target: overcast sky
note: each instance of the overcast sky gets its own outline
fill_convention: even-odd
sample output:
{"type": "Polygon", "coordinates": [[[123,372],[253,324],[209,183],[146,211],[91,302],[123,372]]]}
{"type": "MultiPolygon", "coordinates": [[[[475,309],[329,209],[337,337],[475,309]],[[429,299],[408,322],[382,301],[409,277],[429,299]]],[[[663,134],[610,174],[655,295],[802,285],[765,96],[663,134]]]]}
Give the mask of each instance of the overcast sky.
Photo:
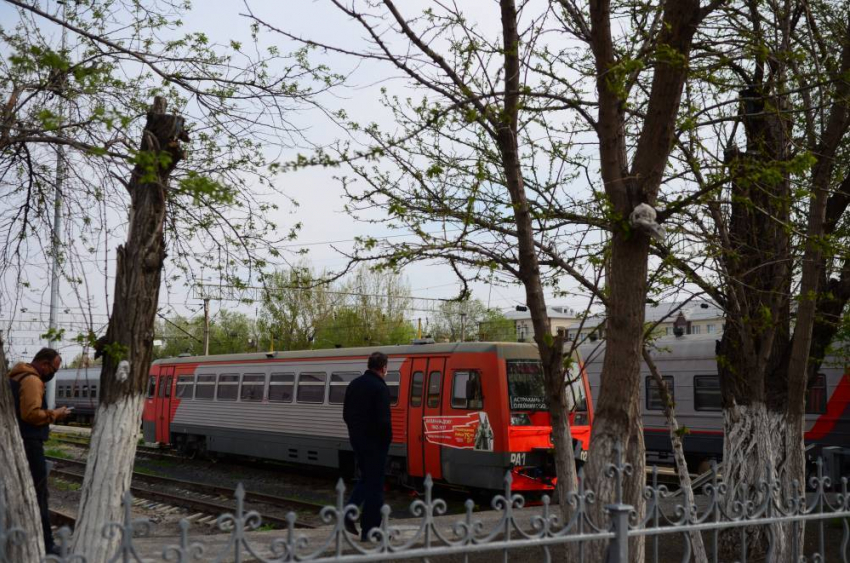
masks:
{"type": "MultiPolygon", "coordinates": [[[[286,225],[295,220],[304,223],[300,238],[291,246],[309,248],[308,259],[315,268],[332,270],[343,266],[346,260],[331,246],[350,250],[352,238],[359,235],[398,236],[405,233],[355,222],[343,212],[342,189],[332,176],[340,171],[313,169],[289,174],[280,179],[281,187],[301,204],[294,216],[287,214],[288,204],[282,200],[280,223],[286,225]]],[[[276,26],[299,32],[303,36],[355,48],[362,45],[362,32],[359,26],[349,21],[327,2],[320,0],[249,0],[248,4],[257,16],[276,26]]],[[[377,100],[378,87],[383,86],[404,95],[406,87],[401,80],[385,80],[389,74],[386,66],[335,56],[327,60],[337,71],[351,73],[348,87],[327,100],[328,105],[345,108],[362,122],[376,121],[387,125],[387,117],[377,100]]],[[[33,354],[40,344],[38,337],[46,328],[39,323],[26,323],[30,318],[46,321],[49,311],[49,277],[44,259],[36,268],[40,273],[32,278],[33,286],[15,312],[1,311],[0,316],[10,341],[12,360],[33,354]],[[7,322],[13,316],[15,324],[7,322]]],[[[235,0],[198,0],[185,19],[184,31],[204,31],[214,43],[227,43],[232,39],[248,41],[250,21],[240,15],[246,11],[245,3],[235,0]]],[[[419,264],[403,271],[415,297],[448,298],[457,295],[459,287],[447,265],[419,264]]],[[[525,302],[522,288],[476,284],[473,288],[474,296],[492,307],[504,310],[525,302]]],[[[346,134],[317,112],[308,112],[293,120],[306,129],[308,137],[319,142],[329,141],[346,134]]],[[[198,314],[202,304],[180,287],[161,295],[162,311],[166,314],[198,314]]],[[[64,285],[62,289],[62,310],[70,312],[59,319],[68,324],[69,333],[76,333],[70,324],[79,306],[79,302],[64,285]]],[[[493,3],[476,0],[476,4],[487,8],[472,14],[482,26],[498,25],[498,13],[493,3]]],[[[276,43],[284,53],[296,46],[281,36],[264,33],[261,40],[268,44],[276,43]]],[[[228,302],[214,303],[212,307],[213,315],[221,308],[238,308],[252,315],[255,309],[228,302]]],[[[0,2],[0,20],[7,25],[15,16],[14,10],[0,2]]],[[[400,4],[401,9],[412,15],[421,9],[422,2],[406,1],[400,4]]],[[[581,307],[584,299],[550,299],[550,305],[560,304],[581,307]]],[[[106,315],[105,299],[101,299],[93,313],[105,323],[106,315]]],[[[89,287],[102,288],[104,284],[93,267],[89,287]]],[[[64,343],[66,360],[70,361],[78,348],[64,343]]],[[[303,146],[280,155],[283,159],[292,157],[296,151],[306,152],[303,146]]],[[[107,259],[111,260],[119,240],[113,240],[107,259]]],[[[46,2],[52,12],[56,7],[55,2],[46,2]]]]}

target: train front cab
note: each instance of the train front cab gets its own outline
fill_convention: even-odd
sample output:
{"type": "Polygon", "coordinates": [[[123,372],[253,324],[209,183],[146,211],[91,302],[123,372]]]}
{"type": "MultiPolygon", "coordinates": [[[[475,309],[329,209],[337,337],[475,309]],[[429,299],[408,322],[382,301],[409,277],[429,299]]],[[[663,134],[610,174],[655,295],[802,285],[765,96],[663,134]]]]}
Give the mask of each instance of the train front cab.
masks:
{"type": "MultiPolygon", "coordinates": [[[[546,405],[542,368],[538,359],[530,358],[528,346],[499,346],[499,354],[459,353],[444,356],[416,357],[402,370],[410,384],[402,387],[402,397],[396,409],[406,409],[404,436],[407,446],[407,474],[415,478],[423,478],[427,473],[436,480],[459,486],[503,490],[505,473],[512,472],[512,489],[518,491],[545,491],[553,489],[556,481],[553,461],[550,420],[546,405]]],[[[573,439],[580,459],[585,458],[589,442],[592,407],[587,380],[582,371],[577,379],[571,382],[567,390],[576,407],[570,415],[573,439]]]]}

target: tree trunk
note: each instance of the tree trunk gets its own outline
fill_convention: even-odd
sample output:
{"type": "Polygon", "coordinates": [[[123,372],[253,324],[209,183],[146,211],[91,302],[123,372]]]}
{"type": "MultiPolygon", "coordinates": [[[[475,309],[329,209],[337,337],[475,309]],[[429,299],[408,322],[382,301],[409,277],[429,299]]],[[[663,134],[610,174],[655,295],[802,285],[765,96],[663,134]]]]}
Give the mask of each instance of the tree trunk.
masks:
{"type": "Polygon", "coordinates": [[[0,333],[0,467],[3,467],[3,477],[0,486],[0,507],[6,511],[0,511],[0,560],[13,562],[22,561],[40,561],[44,554],[44,544],[38,505],[34,485],[25,453],[13,402],[13,397],[7,378],[5,344],[0,333]]]}
{"type": "Polygon", "coordinates": [[[576,489],[577,479],[571,435],[567,417],[563,357],[563,335],[551,336],[537,253],[534,243],[534,229],[525,190],[520,164],[517,135],[520,83],[519,46],[516,6],[514,0],[500,0],[503,34],[505,70],[505,86],[504,117],[498,130],[497,140],[506,177],[506,183],[514,210],[519,254],[519,275],[526,292],[526,300],[532,319],[535,341],[538,346],[546,382],[553,442],[555,453],[555,465],[559,485],[557,489],[560,510],[564,522],[568,522],[572,513],[567,494],[576,489]]]}
{"type": "MultiPolygon", "coordinates": [[[[649,368],[652,376],[659,390],[660,397],[664,408],[664,414],[668,424],[676,468],[681,488],[684,493],[686,507],[696,506],[693,488],[684,453],[682,434],[675,415],[674,403],[669,393],[668,388],[648,351],[644,348],[642,352],[643,359],[649,368]]],[[[694,563],[708,563],[708,559],[701,533],[697,531],[689,533],[694,563]]]]}
{"type": "Polygon", "coordinates": [[[86,557],[89,563],[105,563],[115,552],[121,537],[106,539],[101,534],[106,523],[121,521],[121,501],[130,484],[139,428],[152,353],[153,332],[165,252],[164,225],[166,214],[167,184],[170,174],[183,156],[177,139],[187,140],[182,118],[166,114],[164,99],[157,97],[147,119],[140,148],[139,159],[127,187],[131,197],[131,214],[127,244],[118,248],[113,312],[104,341],[99,342],[98,349],[104,358],[101,376],[101,394],[82,491],[73,543],[75,553],[86,557]]]}

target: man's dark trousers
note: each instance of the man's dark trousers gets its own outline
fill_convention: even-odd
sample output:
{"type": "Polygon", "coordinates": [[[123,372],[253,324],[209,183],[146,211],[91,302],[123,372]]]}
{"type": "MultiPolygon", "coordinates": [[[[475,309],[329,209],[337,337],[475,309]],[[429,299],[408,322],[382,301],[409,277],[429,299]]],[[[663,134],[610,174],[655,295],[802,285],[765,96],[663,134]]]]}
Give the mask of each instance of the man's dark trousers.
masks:
{"type": "Polygon", "coordinates": [[[348,503],[358,506],[363,505],[361,520],[361,538],[364,540],[368,539],[368,533],[371,529],[380,527],[382,517],[380,511],[384,503],[384,472],[388,453],[388,449],[374,444],[367,439],[351,437],[351,441],[357,464],[360,469],[360,478],[355,485],[348,503]]]}
{"type": "Polygon", "coordinates": [[[42,524],[44,537],[45,547],[48,553],[54,551],[54,541],[50,524],[48,505],[48,480],[46,462],[44,451],[44,442],[39,439],[31,439],[23,439],[25,451],[35,488],[42,524]]]}

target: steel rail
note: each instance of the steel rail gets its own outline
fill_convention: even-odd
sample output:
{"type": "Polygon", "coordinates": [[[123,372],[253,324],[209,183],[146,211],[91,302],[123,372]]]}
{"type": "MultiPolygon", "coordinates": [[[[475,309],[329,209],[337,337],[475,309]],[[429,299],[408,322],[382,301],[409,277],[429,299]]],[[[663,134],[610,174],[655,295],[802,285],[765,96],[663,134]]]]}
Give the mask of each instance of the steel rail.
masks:
{"type": "MultiPolygon", "coordinates": [[[[232,511],[232,506],[196,499],[190,499],[141,487],[131,486],[131,490],[136,496],[152,500],[156,500],[215,514],[232,511]]],[[[235,490],[232,488],[133,472],[133,481],[142,482],[153,485],[167,485],[181,488],[199,493],[224,495],[231,498],[235,498],[235,490]]],[[[303,508],[319,509],[325,505],[297,499],[264,494],[245,491],[245,500],[267,504],[280,508],[296,506],[303,508]]],[[[85,468],[85,462],[49,456],[44,456],[50,460],[58,464],[68,465],[79,468],[85,468]]],[[[51,473],[78,480],[82,480],[84,475],[77,473],[54,468],[51,473]]],[[[288,526],[288,522],[285,518],[263,515],[264,522],[275,524],[282,527],[288,526]]],[[[310,528],[316,527],[299,521],[295,526],[310,528]]]]}

